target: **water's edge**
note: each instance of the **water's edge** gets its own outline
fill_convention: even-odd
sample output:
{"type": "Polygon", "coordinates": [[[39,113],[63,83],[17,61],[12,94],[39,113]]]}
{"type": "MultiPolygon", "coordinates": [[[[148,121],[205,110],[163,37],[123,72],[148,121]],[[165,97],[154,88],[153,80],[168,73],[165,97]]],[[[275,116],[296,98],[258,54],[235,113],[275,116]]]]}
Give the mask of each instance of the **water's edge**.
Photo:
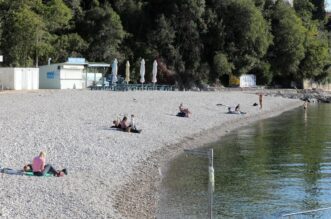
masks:
{"type": "Polygon", "coordinates": [[[172,145],[166,145],[161,149],[150,154],[146,160],[140,162],[138,166],[134,170],[134,175],[130,177],[133,180],[114,191],[118,191],[115,196],[116,198],[114,207],[122,214],[124,218],[135,218],[139,215],[145,218],[156,218],[158,210],[158,201],[162,195],[160,192],[160,188],[162,180],[162,176],[166,175],[169,167],[169,164],[186,149],[200,148],[207,144],[209,144],[217,141],[222,137],[239,128],[267,118],[275,117],[287,111],[292,110],[302,105],[302,102],[298,101],[279,110],[264,112],[257,116],[247,117],[238,119],[229,123],[224,123],[219,126],[204,131],[184,138],[180,143],[172,145]]]}

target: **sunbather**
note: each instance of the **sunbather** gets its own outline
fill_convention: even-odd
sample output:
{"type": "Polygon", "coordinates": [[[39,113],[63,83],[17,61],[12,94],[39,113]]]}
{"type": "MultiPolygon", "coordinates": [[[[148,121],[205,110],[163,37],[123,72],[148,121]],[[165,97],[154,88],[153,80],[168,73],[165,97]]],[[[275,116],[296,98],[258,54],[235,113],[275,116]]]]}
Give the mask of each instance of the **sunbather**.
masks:
{"type": "Polygon", "coordinates": [[[188,108],[184,108],[183,105],[183,104],[182,102],[179,106],[179,114],[178,112],[177,116],[184,117],[188,117],[192,114],[189,110],[188,108]]]}
{"type": "Polygon", "coordinates": [[[240,104],[238,104],[234,109],[229,106],[228,107],[228,113],[231,114],[246,114],[246,112],[242,112],[240,109],[240,104]]]}
{"type": "MultiPolygon", "coordinates": [[[[51,174],[55,176],[62,176],[61,171],[58,171],[53,168],[52,165],[48,164],[46,164],[45,156],[46,156],[44,152],[40,152],[39,156],[38,156],[33,159],[32,166],[32,170],[34,175],[37,176],[43,176],[47,174],[47,173],[51,174]]],[[[67,172],[65,168],[63,172],[65,174],[67,174],[67,172]]]]}
{"type": "MultiPolygon", "coordinates": [[[[32,165],[33,164],[28,164],[23,167],[23,172],[33,172],[32,165]]],[[[56,175],[60,176],[67,175],[67,169],[64,169],[56,171],[59,173],[56,175]]]]}
{"type": "Polygon", "coordinates": [[[119,120],[118,119],[113,121],[113,126],[112,124],[111,128],[121,128],[121,124],[119,120]]]}
{"type": "Polygon", "coordinates": [[[240,112],[240,104],[239,104],[235,107],[235,111],[240,112]]]}

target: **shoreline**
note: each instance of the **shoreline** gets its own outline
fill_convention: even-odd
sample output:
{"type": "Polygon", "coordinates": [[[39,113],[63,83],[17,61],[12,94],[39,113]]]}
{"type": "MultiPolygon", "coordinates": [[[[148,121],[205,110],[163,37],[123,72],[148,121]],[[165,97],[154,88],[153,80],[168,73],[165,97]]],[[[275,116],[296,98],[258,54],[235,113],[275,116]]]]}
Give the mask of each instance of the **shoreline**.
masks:
{"type": "Polygon", "coordinates": [[[151,162],[146,167],[146,162],[136,167],[134,176],[135,180],[125,184],[116,195],[116,200],[125,200],[125,201],[118,202],[113,206],[126,218],[155,218],[158,214],[158,203],[161,190],[162,176],[167,174],[170,163],[177,157],[182,154],[184,149],[192,149],[201,148],[208,144],[211,144],[218,141],[221,137],[225,136],[231,132],[245,126],[250,125],[262,120],[278,116],[287,111],[289,111],[302,106],[301,102],[296,102],[291,105],[280,109],[267,112],[244,119],[238,119],[235,121],[226,122],[212,128],[194,134],[190,136],[186,136],[178,143],[170,145],[166,145],[159,150],[152,153],[147,159],[151,162]],[[128,206],[126,202],[135,203],[140,203],[137,206],[133,205],[128,206]],[[137,184],[142,186],[137,188],[137,184]],[[144,173],[141,175],[136,173],[144,173]]]}
{"type": "Polygon", "coordinates": [[[160,179],[159,166],[162,174],[166,169],[166,164],[185,148],[195,148],[214,141],[228,132],[238,127],[282,112],[303,104],[302,100],[288,99],[280,97],[264,96],[264,110],[260,110],[252,104],[258,101],[258,96],[250,92],[233,91],[229,92],[178,92],[142,91],[124,92],[69,90],[42,90],[34,92],[8,92],[0,95],[0,131],[1,135],[0,148],[0,166],[19,170],[41,151],[45,151],[47,155],[46,162],[51,164],[56,168],[68,168],[68,176],[57,178],[42,178],[1,174],[0,185],[5,190],[0,190],[0,197],[6,197],[0,200],[0,212],[4,217],[13,218],[28,217],[45,218],[156,218],[158,193],[160,179]],[[138,128],[143,130],[141,134],[127,133],[110,129],[113,119],[131,114],[135,115],[138,128]],[[182,101],[193,113],[191,119],[176,117],[178,106],[182,101]],[[239,103],[246,115],[228,114],[225,105],[235,106],[239,103]]]}

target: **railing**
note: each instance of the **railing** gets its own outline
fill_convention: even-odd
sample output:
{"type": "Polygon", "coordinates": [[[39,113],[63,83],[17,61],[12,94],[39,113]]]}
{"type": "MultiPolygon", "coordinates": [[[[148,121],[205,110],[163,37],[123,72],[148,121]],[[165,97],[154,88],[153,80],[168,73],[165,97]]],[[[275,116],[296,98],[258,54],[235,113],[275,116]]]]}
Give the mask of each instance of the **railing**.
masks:
{"type": "Polygon", "coordinates": [[[124,91],[143,90],[150,90],[169,91],[173,91],[175,90],[175,86],[171,85],[162,85],[144,84],[116,84],[114,85],[106,86],[98,85],[90,86],[91,90],[103,90],[120,91],[124,91]]]}

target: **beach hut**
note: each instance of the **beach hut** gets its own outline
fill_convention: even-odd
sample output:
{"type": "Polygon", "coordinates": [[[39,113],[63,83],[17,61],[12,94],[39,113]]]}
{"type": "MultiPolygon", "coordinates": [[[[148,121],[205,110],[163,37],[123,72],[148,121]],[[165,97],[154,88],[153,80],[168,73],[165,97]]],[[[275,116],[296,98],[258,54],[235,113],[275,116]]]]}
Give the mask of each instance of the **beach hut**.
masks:
{"type": "Polygon", "coordinates": [[[68,61],[64,63],[48,64],[49,65],[40,66],[39,83],[40,89],[81,89],[89,87],[92,85],[99,85],[99,83],[105,83],[104,77],[106,73],[110,66],[110,64],[104,63],[100,63],[88,62],[83,58],[68,58],[68,61]]]}
{"type": "Polygon", "coordinates": [[[245,74],[240,76],[240,87],[243,88],[256,87],[256,76],[252,74],[245,74]]]}
{"type": "Polygon", "coordinates": [[[0,89],[21,90],[35,90],[39,88],[39,69],[37,68],[14,68],[8,67],[6,68],[0,68],[0,89]]]}
{"type": "Polygon", "coordinates": [[[63,63],[52,64],[40,66],[39,83],[39,88],[42,89],[82,89],[85,85],[83,78],[84,69],[87,64],[84,58],[69,58],[67,62],[63,63]]]}

